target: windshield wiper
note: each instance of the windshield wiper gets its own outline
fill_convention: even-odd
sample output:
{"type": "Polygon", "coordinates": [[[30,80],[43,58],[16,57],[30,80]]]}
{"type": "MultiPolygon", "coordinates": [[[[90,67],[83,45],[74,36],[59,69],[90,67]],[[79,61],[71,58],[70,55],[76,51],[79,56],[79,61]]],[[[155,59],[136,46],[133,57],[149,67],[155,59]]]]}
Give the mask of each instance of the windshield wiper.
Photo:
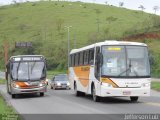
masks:
{"type": "Polygon", "coordinates": [[[17,79],[15,80],[18,80],[18,73],[21,61],[19,61],[18,64],[16,72],[17,74],[17,79]]]}
{"type": "Polygon", "coordinates": [[[33,65],[31,67],[31,75],[34,67],[35,67],[36,61],[34,61],[33,65]]]}
{"type": "MultiPolygon", "coordinates": [[[[125,71],[121,72],[118,76],[120,76],[126,72],[130,71],[131,72],[132,65],[131,64],[131,60],[129,60],[129,66],[125,71]]],[[[138,76],[139,76],[136,70],[134,68],[132,69],[135,75],[138,76]]]]}
{"type": "Polygon", "coordinates": [[[137,76],[139,76],[136,70],[134,68],[133,70],[134,74],[137,76]]]}
{"type": "Polygon", "coordinates": [[[129,62],[129,66],[125,71],[121,72],[118,76],[120,76],[125,73],[129,71],[131,71],[131,66],[132,68],[131,61],[130,59],[129,62]]]}

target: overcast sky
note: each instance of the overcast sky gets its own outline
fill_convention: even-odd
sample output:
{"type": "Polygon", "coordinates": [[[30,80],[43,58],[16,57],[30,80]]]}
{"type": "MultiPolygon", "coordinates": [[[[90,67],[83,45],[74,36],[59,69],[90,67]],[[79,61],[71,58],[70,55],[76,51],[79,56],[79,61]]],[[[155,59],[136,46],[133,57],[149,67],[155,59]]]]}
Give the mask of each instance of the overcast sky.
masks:
{"type": "MultiPolygon", "coordinates": [[[[138,7],[141,5],[143,5],[145,8],[144,12],[145,10],[145,12],[154,13],[153,8],[154,6],[158,6],[160,7],[160,0],[68,0],[69,1],[78,1],[89,2],[94,3],[92,2],[96,3],[105,4],[106,1],[107,1],[109,5],[119,6],[119,2],[124,2],[124,7],[131,9],[140,10],[138,7]]],[[[10,4],[13,0],[0,0],[0,4],[2,5],[6,4],[10,4]]],[[[15,1],[21,2],[26,1],[26,0],[17,0],[15,1]]],[[[157,11],[157,15],[158,13],[160,16],[160,9],[157,11]]],[[[39,1],[37,0],[27,0],[29,1],[39,1]]]]}

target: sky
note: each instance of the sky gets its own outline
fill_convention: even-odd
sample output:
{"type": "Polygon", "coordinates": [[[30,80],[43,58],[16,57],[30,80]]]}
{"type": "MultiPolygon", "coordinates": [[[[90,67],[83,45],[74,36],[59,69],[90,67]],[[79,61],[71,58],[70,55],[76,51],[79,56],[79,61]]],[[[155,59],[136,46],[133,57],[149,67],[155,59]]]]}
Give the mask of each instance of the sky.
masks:
{"type": "MultiPolygon", "coordinates": [[[[141,5],[143,5],[145,8],[144,12],[153,13],[154,13],[153,7],[156,6],[160,7],[160,0],[68,0],[69,1],[79,1],[93,3],[105,4],[106,1],[108,1],[106,2],[110,5],[119,6],[119,2],[123,2],[124,4],[123,8],[124,7],[130,9],[136,10],[140,10],[138,7],[141,5]]],[[[0,5],[3,5],[12,3],[13,0],[0,0],[0,5]]],[[[25,0],[15,0],[18,2],[22,2],[27,1],[25,0]]],[[[159,9],[156,14],[160,15],[160,9],[159,9]]],[[[39,1],[37,0],[27,0],[29,1],[39,1]]],[[[66,1],[68,1],[66,0],[64,0],[66,1]]]]}

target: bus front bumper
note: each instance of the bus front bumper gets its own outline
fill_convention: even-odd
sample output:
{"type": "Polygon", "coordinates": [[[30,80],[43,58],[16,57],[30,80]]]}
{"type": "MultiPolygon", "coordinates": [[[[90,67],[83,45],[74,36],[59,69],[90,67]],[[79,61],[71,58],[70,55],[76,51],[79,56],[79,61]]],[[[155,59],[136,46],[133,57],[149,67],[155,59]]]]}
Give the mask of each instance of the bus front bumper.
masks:
{"type": "Polygon", "coordinates": [[[47,87],[45,86],[41,86],[43,87],[34,88],[26,89],[16,88],[12,88],[12,90],[11,94],[17,94],[30,93],[41,93],[42,92],[43,93],[47,91],[47,87]]]}
{"type": "Polygon", "coordinates": [[[120,96],[118,97],[123,96],[150,96],[150,88],[101,88],[101,91],[100,96],[103,97],[120,96]]]}

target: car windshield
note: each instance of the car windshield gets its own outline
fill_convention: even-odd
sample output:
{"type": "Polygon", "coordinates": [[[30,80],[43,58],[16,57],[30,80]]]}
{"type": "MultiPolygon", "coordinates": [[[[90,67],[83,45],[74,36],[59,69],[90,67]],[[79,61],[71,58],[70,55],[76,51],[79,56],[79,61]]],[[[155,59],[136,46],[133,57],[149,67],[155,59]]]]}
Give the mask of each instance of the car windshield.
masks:
{"type": "Polygon", "coordinates": [[[13,80],[18,80],[22,81],[31,80],[39,80],[43,78],[44,76],[45,78],[45,66],[44,62],[38,62],[34,61],[30,62],[29,61],[25,62],[24,61],[20,61],[18,62],[14,62],[11,69],[12,73],[13,80]]]}
{"type": "Polygon", "coordinates": [[[150,69],[148,56],[148,52],[147,47],[141,46],[103,46],[102,48],[103,60],[103,64],[101,70],[101,74],[103,75],[115,77],[145,77],[150,76],[150,69]]]}
{"type": "Polygon", "coordinates": [[[58,75],[60,76],[55,76],[55,79],[53,80],[58,81],[68,81],[67,75],[58,75]]]}

